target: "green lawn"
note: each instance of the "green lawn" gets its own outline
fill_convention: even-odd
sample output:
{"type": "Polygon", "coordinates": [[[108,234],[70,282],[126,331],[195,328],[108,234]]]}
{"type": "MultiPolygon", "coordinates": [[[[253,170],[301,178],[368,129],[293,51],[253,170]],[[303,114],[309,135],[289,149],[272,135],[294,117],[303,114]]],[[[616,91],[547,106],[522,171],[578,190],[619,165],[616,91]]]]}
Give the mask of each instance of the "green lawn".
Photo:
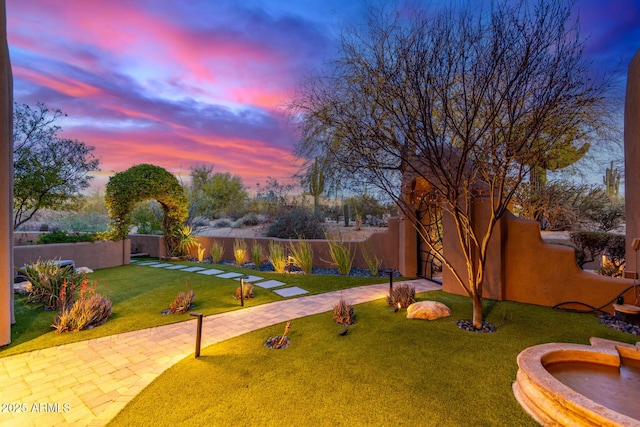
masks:
{"type": "Polygon", "coordinates": [[[407,320],[402,313],[396,313],[382,300],[355,306],[357,321],[345,337],[337,336],[341,327],[333,322],[329,312],[292,321],[291,344],[287,349],[271,350],[263,346],[267,337],[283,333],[283,324],[256,331],[203,349],[200,359],[188,357],[165,372],[126,406],[110,425],[240,425],[353,426],[357,425],[456,426],[533,426],[537,425],[521,408],[513,396],[511,388],[517,371],[516,358],[519,352],[532,345],[549,342],[571,342],[587,344],[589,337],[594,336],[634,343],[639,337],[612,330],[599,323],[595,315],[561,312],[545,307],[508,302],[485,301],[485,316],[498,330],[493,334],[481,334],[460,330],[454,322],[471,317],[471,307],[468,298],[437,291],[419,294],[417,299],[432,299],[444,302],[452,309],[453,316],[435,321],[407,320]]]}
{"type": "MultiPolygon", "coordinates": [[[[12,325],[12,343],[0,349],[0,357],[18,353],[94,338],[193,319],[188,314],[162,315],[162,311],[167,308],[178,292],[185,291],[188,277],[190,286],[196,293],[194,310],[207,315],[239,309],[240,301],[234,299],[235,291],[239,285],[238,281],[199,274],[132,264],[124,266],[98,270],[87,277],[92,281],[98,280],[96,291],[109,297],[113,304],[113,314],[106,323],[93,329],[72,333],[56,334],[51,325],[57,312],[44,310],[25,304],[23,298],[16,298],[15,303],[16,324],[12,325]]],[[[269,273],[237,268],[232,266],[208,265],[185,262],[181,264],[205,266],[227,271],[235,271],[281,281],[290,286],[299,286],[313,294],[362,285],[386,282],[385,278],[370,278],[269,273]]],[[[271,291],[255,287],[255,298],[244,302],[246,307],[284,299],[271,291]]]]}

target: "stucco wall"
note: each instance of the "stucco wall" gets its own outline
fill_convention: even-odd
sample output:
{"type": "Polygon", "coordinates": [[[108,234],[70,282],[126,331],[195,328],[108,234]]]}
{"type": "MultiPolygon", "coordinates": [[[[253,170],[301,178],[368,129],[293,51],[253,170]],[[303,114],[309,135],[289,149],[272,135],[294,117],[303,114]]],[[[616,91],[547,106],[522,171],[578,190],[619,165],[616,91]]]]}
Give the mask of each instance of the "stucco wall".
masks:
{"type": "MultiPolygon", "coordinates": [[[[503,249],[494,253],[487,260],[488,267],[502,274],[489,275],[487,284],[484,288],[483,296],[490,299],[505,300],[548,306],[570,301],[575,301],[599,307],[611,300],[623,290],[633,284],[633,280],[612,278],[583,271],[577,266],[573,249],[558,245],[546,244],[541,237],[538,222],[518,218],[508,213],[499,226],[500,233],[494,236],[494,243],[503,249]]],[[[464,294],[463,290],[455,281],[450,271],[443,275],[443,290],[454,294],[464,294]]],[[[626,302],[633,303],[635,298],[631,289],[624,296],[626,302]]],[[[445,224],[445,237],[456,230],[446,233],[451,224],[445,224]]],[[[604,310],[612,312],[613,308],[609,304],[604,310]]],[[[577,306],[572,308],[586,308],[577,306]]]]}
{"type": "MultiPolygon", "coordinates": [[[[398,269],[398,243],[399,221],[390,218],[388,230],[382,232],[374,233],[365,242],[350,242],[352,248],[356,253],[353,264],[353,268],[368,268],[360,249],[360,243],[370,248],[383,263],[379,269],[398,269]]],[[[159,257],[166,256],[166,250],[163,237],[155,235],[130,235],[131,246],[135,252],[146,253],[151,257],[159,257]]],[[[197,239],[205,250],[204,259],[211,256],[210,250],[214,239],[223,244],[224,250],[223,260],[234,260],[233,251],[234,237],[223,237],[197,236],[197,239]]],[[[332,267],[327,240],[306,240],[311,244],[314,256],[313,267],[332,267]]],[[[256,238],[245,238],[249,252],[254,242],[262,246],[264,255],[268,254],[269,241],[274,240],[282,243],[285,247],[289,247],[289,240],[263,237],[256,238]]],[[[197,248],[192,248],[189,257],[197,258],[197,248]]],[[[247,255],[246,261],[250,261],[250,252],[247,255]]]]}
{"type": "Polygon", "coordinates": [[[21,267],[31,262],[35,262],[39,259],[45,260],[52,259],[74,260],[76,267],[86,266],[94,270],[122,265],[130,263],[130,250],[131,244],[129,240],[115,242],[107,241],[55,244],[19,246],[14,246],[14,266],[21,267]]]}

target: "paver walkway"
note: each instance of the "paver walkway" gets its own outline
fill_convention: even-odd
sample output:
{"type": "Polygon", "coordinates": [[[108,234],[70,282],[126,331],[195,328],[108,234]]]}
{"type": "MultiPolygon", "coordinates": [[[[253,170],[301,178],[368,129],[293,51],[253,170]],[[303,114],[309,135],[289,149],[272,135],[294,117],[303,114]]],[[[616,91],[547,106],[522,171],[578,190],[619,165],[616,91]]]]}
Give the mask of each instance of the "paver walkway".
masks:
{"type": "MultiPolygon", "coordinates": [[[[164,371],[182,359],[194,353],[195,345],[196,319],[190,321],[116,335],[0,358],[0,426],[58,426],[62,425],[95,426],[105,425],[138,393],[164,371]]],[[[275,302],[210,316],[203,318],[202,343],[203,347],[261,328],[304,316],[330,311],[341,296],[353,305],[383,298],[388,294],[389,284],[377,284],[275,302]]],[[[424,280],[394,283],[410,283],[419,292],[440,289],[440,285],[424,280]]]]}

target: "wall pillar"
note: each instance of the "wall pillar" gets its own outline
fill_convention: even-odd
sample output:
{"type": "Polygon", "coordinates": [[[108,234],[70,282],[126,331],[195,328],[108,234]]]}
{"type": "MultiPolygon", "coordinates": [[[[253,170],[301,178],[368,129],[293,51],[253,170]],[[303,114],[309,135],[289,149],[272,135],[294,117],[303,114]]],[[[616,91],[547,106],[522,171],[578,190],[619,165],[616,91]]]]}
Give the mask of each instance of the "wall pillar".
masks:
{"type": "Polygon", "coordinates": [[[11,343],[11,325],[14,321],[13,304],[13,225],[12,221],[13,207],[13,117],[12,78],[7,39],[6,26],[6,13],[5,0],[0,0],[0,347],[11,343]]]}
{"type": "Polygon", "coordinates": [[[635,278],[638,270],[636,263],[636,254],[631,245],[635,238],[640,238],[640,194],[638,190],[640,186],[640,51],[638,49],[628,68],[625,103],[624,124],[625,183],[626,227],[626,270],[625,275],[630,278],[635,278]]]}

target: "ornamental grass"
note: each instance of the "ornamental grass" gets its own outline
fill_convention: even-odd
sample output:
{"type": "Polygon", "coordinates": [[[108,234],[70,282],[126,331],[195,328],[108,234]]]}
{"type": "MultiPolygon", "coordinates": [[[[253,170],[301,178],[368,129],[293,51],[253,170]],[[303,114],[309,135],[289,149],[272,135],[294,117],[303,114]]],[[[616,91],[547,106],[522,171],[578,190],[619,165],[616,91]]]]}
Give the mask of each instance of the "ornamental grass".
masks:
{"type": "Polygon", "coordinates": [[[313,251],[310,243],[304,239],[300,239],[295,243],[290,240],[289,244],[291,256],[291,260],[294,265],[302,270],[306,274],[311,273],[313,266],[313,251]]]}

